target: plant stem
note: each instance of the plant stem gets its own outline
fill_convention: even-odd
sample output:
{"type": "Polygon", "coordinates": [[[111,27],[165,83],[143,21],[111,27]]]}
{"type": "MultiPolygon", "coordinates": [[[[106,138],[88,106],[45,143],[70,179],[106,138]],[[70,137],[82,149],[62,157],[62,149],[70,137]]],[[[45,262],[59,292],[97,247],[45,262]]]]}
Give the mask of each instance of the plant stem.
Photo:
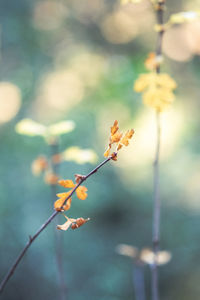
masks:
{"type": "MultiPolygon", "coordinates": [[[[52,221],[59,213],[58,211],[55,211],[38,230],[33,236],[29,236],[29,240],[26,245],[18,256],[6,275],[3,279],[0,284],[0,293],[2,293],[7,283],[13,274],[20,262],[31,245],[34,241],[42,232],[52,221]]],[[[64,204],[62,205],[64,206],[69,198],[72,196],[78,187],[79,186],[80,186],[82,182],[86,180],[92,175],[95,173],[104,165],[113,158],[110,156],[101,163],[85,176],[83,178],[73,189],[69,195],[66,199],[64,204]]]]}
{"type": "Polygon", "coordinates": [[[156,117],[157,137],[156,150],[154,164],[153,163],[154,171],[154,191],[153,218],[153,234],[152,239],[153,245],[154,259],[154,263],[152,266],[152,300],[158,300],[159,298],[158,281],[158,270],[157,259],[157,254],[159,250],[160,238],[160,209],[161,205],[160,200],[159,176],[159,167],[160,145],[160,135],[161,131],[160,124],[160,113],[156,111],[156,117]]]}
{"type": "Polygon", "coordinates": [[[144,300],[146,299],[145,292],[144,275],[144,267],[139,261],[138,263],[136,262],[133,267],[133,280],[135,295],[135,299],[138,300],[144,300]]]}
{"type": "MultiPolygon", "coordinates": [[[[55,243],[56,261],[58,276],[59,285],[60,293],[60,300],[66,300],[66,297],[67,289],[64,277],[63,263],[62,258],[62,248],[63,240],[62,238],[63,236],[60,231],[55,228],[55,243]]],[[[53,157],[59,153],[59,143],[58,139],[54,139],[49,145],[51,152],[51,163],[52,173],[58,176],[59,174],[59,164],[54,162],[53,157]]],[[[55,184],[51,184],[52,204],[53,204],[55,200],[55,196],[57,192],[57,188],[55,184]]]]}
{"type": "MultiPolygon", "coordinates": [[[[155,159],[153,165],[153,170],[154,174],[153,175],[154,179],[153,196],[153,229],[152,238],[154,257],[154,263],[151,268],[152,272],[152,300],[159,300],[158,276],[158,271],[157,256],[160,246],[160,211],[161,207],[160,196],[159,169],[160,147],[161,128],[160,123],[160,112],[156,111],[156,125],[157,137],[156,146],[155,159]]],[[[156,8],[156,13],[157,23],[160,27],[160,31],[158,32],[156,46],[156,57],[159,58],[162,56],[162,44],[164,31],[163,24],[163,13],[165,6],[165,0],[158,0],[156,8]]],[[[160,72],[160,63],[158,63],[156,69],[156,73],[159,74],[160,72]]]]}

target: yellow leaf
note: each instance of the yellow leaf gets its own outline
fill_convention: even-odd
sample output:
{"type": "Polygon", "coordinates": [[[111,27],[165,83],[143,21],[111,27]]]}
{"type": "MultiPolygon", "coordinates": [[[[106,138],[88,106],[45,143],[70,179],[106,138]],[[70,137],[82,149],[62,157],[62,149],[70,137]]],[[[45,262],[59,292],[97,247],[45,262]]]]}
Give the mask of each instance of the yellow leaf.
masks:
{"type": "Polygon", "coordinates": [[[60,180],[59,179],[58,184],[66,188],[74,188],[75,186],[75,185],[72,180],[60,180]]]}
{"type": "Polygon", "coordinates": [[[55,124],[51,125],[47,128],[48,132],[50,135],[54,135],[58,136],[72,131],[75,127],[75,123],[73,121],[69,120],[67,121],[62,121],[55,124]]]}
{"type": "Polygon", "coordinates": [[[64,203],[68,196],[70,195],[71,191],[64,193],[58,193],[56,196],[60,198],[54,202],[54,206],[55,210],[60,211],[64,210],[68,210],[71,206],[71,203],[72,199],[70,198],[68,199],[66,204],[63,206],[64,203]]]}
{"type": "Polygon", "coordinates": [[[126,146],[130,145],[129,144],[129,139],[131,139],[134,133],[134,131],[132,128],[130,131],[129,129],[121,140],[120,143],[121,143],[126,146]]]}
{"type": "Polygon", "coordinates": [[[85,200],[87,197],[87,188],[84,186],[79,186],[76,190],[77,197],[81,200],[85,200]]]}
{"type": "Polygon", "coordinates": [[[74,161],[79,164],[90,163],[95,163],[98,159],[98,157],[96,153],[91,149],[82,149],[78,147],[71,147],[67,149],[62,153],[62,155],[63,159],[67,161],[74,161]]]}
{"type": "Polygon", "coordinates": [[[190,22],[199,18],[200,16],[200,11],[189,11],[187,12],[182,12],[175,14],[173,14],[170,16],[169,23],[174,24],[181,24],[185,22],[190,22]]]}
{"type": "Polygon", "coordinates": [[[46,126],[45,126],[34,121],[30,119],[24,119],[17,123],[15,127],[16,132],[23,135],[34,136],[45,136],[46,132],[46,126]]]}
{"type": "Polygon", "coordinates": [[[118,143],[120,140],[123,134],[118,131],[118,132],[115,133],[115,134],[110,137],[110,143],[113,144],[114,143],[118,143]]]}

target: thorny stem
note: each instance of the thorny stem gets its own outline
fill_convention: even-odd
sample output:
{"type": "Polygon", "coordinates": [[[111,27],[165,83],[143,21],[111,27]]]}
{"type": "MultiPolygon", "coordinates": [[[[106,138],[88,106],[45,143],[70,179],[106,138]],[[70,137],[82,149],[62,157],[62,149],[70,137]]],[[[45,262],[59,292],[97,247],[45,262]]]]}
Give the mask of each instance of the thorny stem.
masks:
{"type": "MultiPolygon", "coordinates": [[[[154,177],[153,200],[154,201],[153,206],[153,229],[152,238],[154,257],[154,263],[152,266],[152,284],[151,282],[152,290],[152,300],[159,300],[158,277],[157,253],[158,253],[160,246],[160,209],[161,205],[160,198],[160,193],[159,172],[160,146],[161,129],[160,124],[160,112],[156,112],[156,122],[157,138],[156,147],[155,158],[153,166],[154,172],[153,177],[154,177]]],[[[156,11],[157,23],[161,28],[163,25],[163,13],[165,6],[165,0],[158,0],[156,11]]],[[[156,55],[158,59],[162,54],[162,43],[163,39],[164,29],[161,29],[158,33],[157,37],[156,50],[156,55]]],[[[158,64],[156,68],[156,73],[159,74],[160,72],[160,64],[158,64]]]]}
{"type": "MultiPolygon", "coordinates": [[[[66,297],[67,289],[64,277],[64,273],[62,259],[62,237],[61,232],[55,229],[55,244],[56,260],[58,275],[58,279],[60,287],[60,300],[66,300],[66,297]]],[[[57,139],[50,142],[49,145],[51,151],[50,156],[51,154],[51,163],[52,173],[58,176],[59,172],[59,164],[54,163],[53,158],[54,156],[58,154],[59,150],[59,143],[58,139],[57,139]]],[[[57,189],[55,184],[51,184],[52,203],[54,203],[56,193],[56,189],[57,189]]]]}
{"type": "MultiPolygon", "coordinates": [[[[21,252],[17,258],[0,284],[0,293],[2,293],[7,283],[13,274],[25,254],[31,245],[34,241],[42,232],[52,221],[59,213],[58,211],[55,211],[38,230],[33,236],[29,236],[29,239],[26,245],[21,252]]],[[[114,157],[110,156],[101,163],[85,176],[80,181],[73,189],[69,195],[66,199],[64,204],[62,205],[64,206],[69,198],[71,197],[81,183],[86,180],[92,175],[97,172],[100,168],[113,158],[114,157]]]]}

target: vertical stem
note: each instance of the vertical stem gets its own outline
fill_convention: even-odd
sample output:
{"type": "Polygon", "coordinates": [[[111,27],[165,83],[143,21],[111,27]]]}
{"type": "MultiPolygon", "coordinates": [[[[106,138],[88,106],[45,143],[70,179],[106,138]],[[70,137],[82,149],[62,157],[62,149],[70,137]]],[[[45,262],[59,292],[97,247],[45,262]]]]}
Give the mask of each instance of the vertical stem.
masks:
{"type": "MultiPolygon", "coordinates": [[[[154,257],[154,263],[151,268],[152,272],[152,300],[159,300],[158,277],[158,271],[157,256],[160,246],[160,210],[161,206],[160,197],[159,169],[160,147],[161,128],[160,123],[160,112],[156,111],[156,123],[157,139],[156,144],[155,159],[153,165],[153,178],[154,183],[153,192],[153,229],[152,238],[154,257]]],[[[156,12],[157,23],[160,27],[160,31],[158,32],[156,46],[156,57],[159,58],[162,54],[162,44],[164,31],[163,24],[164,20],[163,19],[163,13],[165,6],[165,0],[158,0],[155,8],[156,12]]],[[[160,72],[160,65],[158,62],[156,69],[156,73],[159,74],[160,72]]]]}
{"type": "Polygon", "coordinates": [[[140,263],[135,263],[133,267],[133,280],[135,295],[135,299],[138,300],[144,300],[146,299],[145,294],[144,274],[144,266],[140,263]]]}
{"type": "Polygon", "coordinates": [[[159,298],[158,283],[158,267],[156,257],[157,259],[157,254],[159,250],[160,238],[160,209],[161,205],[160,201],[159,172],[159,168],[160,146],[160,137],[161,133],[160,120],[160,113],[156,111],[156,122],[157,138],[156,147],[155,158],[153,166],[154,172],[154,192],[153,215],[153,234],[152,239],[153,245],[154,259],[154,263],[152,266],[152,300],[158,300],[159,298]]]}
{"type": "MultiPolygon", "coordinates": [[[[66,298],[66,294],[67,290],[64,278],[63,262],[62,255],[62,241],[63,243],[61,232],[56,229],[55,234],[55,244],[56,260],[58,276],[58,278],[60,289],[60,300],[65,300],[66,298]]],[[[53,140],[50,144],[49,142],[51,153],[51,166],[53,174],[54,174],[58,176],[59,172],[59,164],[55,164],[53,160],[53,156],[59,153],[59,147],[58,140],[53,140]]],[[[51,184],[52,203],[53,202],[54,204],[56,192],[57,193],[55,184],[51,184]]]]}

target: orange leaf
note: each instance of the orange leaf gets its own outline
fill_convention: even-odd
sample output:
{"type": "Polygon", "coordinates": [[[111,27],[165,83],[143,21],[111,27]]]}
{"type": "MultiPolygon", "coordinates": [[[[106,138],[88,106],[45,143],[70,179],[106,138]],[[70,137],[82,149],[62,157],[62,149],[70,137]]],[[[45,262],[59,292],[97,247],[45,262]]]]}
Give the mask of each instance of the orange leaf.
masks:
{"type": "Polygon", "coordinates": [[[117,132],[113,135],[110,137],[110,140],[111,144],[116,143],[118,143],[120,140],[123,134],[118,131],[119,132],[117,132]]]}
{"type": "Polygon", "coordinates": [[[111,136],[113,136],[118,130],[119,129],[118,122],[119,121],[115,120],[113,126],[111,128],[111,136]]]}
{"type": "Polygon", "coordinates": [[[74,188],[75,186],[75,185],[72,180],[60,180],[59,179],[58,184],[66,188],[74,188]]]}
{"type": "Polygon", "coordinates": [[[104,153],[104,157],[108,157],[110,153],[110,145],[104,153]]]}
{"type": "Polygon", "coordinates": [[[131,139],[134,133],[134,131],[132,128],[130,131],[129,129],[121,140],[120,143],[121,143],[126,146],[130,145],[129,144],[129,139],[131,139]]]}
{"type": "Polygon", "coordinates": [[[57,196],[58,197],[60,198],[54,202],[54,206],[55,210],[60,211],[64,210],[68,210],[70,208],[71,204],[71,198],[68,199],[66,204],[63,206],[64,203],[68,196],[70,195],[71,191],[70,191],[66,193],[58,193],[57,196]]]}
{"type": "Polygon", "coordinates": [[[87,188],[85,186],[82,186],[78,187],[76,191],[77,197],[81,200],[85,200],[87,197],[87,192],[86,194],[87,190],[87,188]]]}
{"type": "Polygon", "coordinates": [[[72,198],[69,198],[66,203],[63,207],[63,208],[65,211],[70,209],[72,200],[72,198]]]}

